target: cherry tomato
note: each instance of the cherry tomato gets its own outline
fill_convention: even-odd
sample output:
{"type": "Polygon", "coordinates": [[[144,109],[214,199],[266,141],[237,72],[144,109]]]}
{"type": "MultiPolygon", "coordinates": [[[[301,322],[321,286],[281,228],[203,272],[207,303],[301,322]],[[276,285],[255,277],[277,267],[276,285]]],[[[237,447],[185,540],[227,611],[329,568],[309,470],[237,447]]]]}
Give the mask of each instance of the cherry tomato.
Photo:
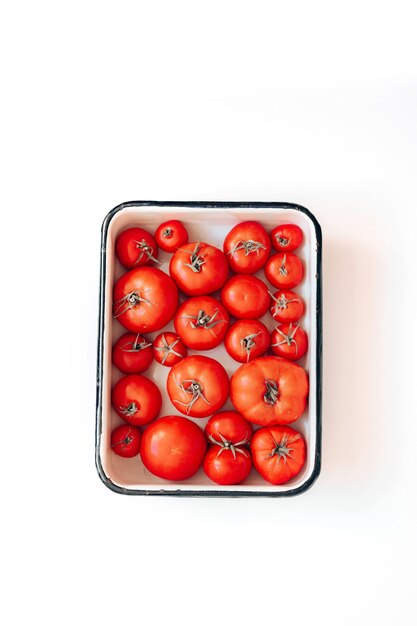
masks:
{"type": "Polygon", "coordinates": [[[225,239],[223,248],[228,260],[230,267],[233,272],[244,274],[253,274],[262,268],[267,260],[271,249],[270,237],[262,225],[254,221],[247,221],[236,225],[227,235],[225,239]]]}
{"type": "Polygon", "coordinates": [[[233,405],[248,421],[260,425],[288,424],[293,422],[301,416],[305,410],[308,391],[308,376],[302,367],[285,359],[274,356],[265,356],[240,366],[232,376],[230,384],[230,394],[233,405]]]}
{"type": "Polygon", "coordinates": [[[301,328],[300,323],[291,324],[283,324],[276,327],[271,336],[271,347],[274,354],[280,357],[286,358],[292,361],[295,361],[303,357],[307,351],[308,343],[307,333],[301,328]]]}
{"type": "Polygon", "coordinates": [[[126,273],[117,281],[114,287],[114,317],[127,329],[134,332],[152,332],[160,329],[166,325],[173,317],[178,305],[178,290],[173,280],[166,274],[159,269],[147,267],[142,267],[126,273]]]}
{"type": "Polygon", "coordinates": [[[239,320],[230,327],[225,339],[225,347],[228,353],[232,358],[241,363],[245,363],[266,353],[270,344],[270,334],[266,326],[261,322],[257,320],[239,320]]]}
{"type": "Polygon", "coordinates": [[[234,485],[243,482],[248,476],[252,467],[252,462],[250,454],[248,450],[244,448],[220,444],[220,446],[214,445],[209,446],[203,462],[203,469],[206,475],[215,483],[223,485],[234,485]]]}
{"type": "Polygon", "coordinates": [[[229,446],[233,445],[240,446],[246,445],[251,439],[253,432],[253,427],[240,413],[233,411],[226,411],[214,414],[208,421],[205,428],[205,433],[210,443],[219,445],[227,442],[229,446]]]}
{"type": "Polygon", "coordinates": [[[192,476],[200,467],[206,451],[206,442],[202,430],[192,421],[184,417],[171,415],[160,418],[146,428],[142,436],[141,450],[141,458],[144,465],[150,472],[159,477],[168,480],[184,480],[192,476]]]}
{"type": "Polygon", "coordinates": [[[229,316],[226,310],[220,302],[211,296],[198,296],[187,300],[180,306],[174,318],[174,325],[176,331],[186,346],[192,349],[199,350],[209,350],[219,345],[222,341],[226,333],[229,326],[229,316]]]}
{"type": "Polygon", "coordinates": [[[280,253],[271,256],[265,266],[265,275],[268,281],[277,288],[284,289],[288,289],[294,287],[299,284],[302,280],[304,273],[303,265],[301,259],[296,255],[292,253],[280,253]]]}
{"type": "Polygon", "coordinates": [[[301,318],[304,312],[305,307],[302,298],[294,292],[289,290],[281,290],[272,295],[271,306],[270,311],[273,318],[280,323],[295,322],[301,318]]]}
{"type": "Polygon", "coordinates": [[[181,221],[175,220],[170,220],[165,222],[158,227],[155,233],[155,239],[158,246],[163,250],[171,253],[176,251],[181,246],[188,242],[188,233],[181,221]]]}
{"type": "Polygon", "coordinates": [[[297,249],[301,244],[303,240],[303,234],[301,229],[294,224],[285,224],[276,227],[271,233],[272,246],[279,252],[291,252],[297,249]]]}
{"type": "Polygon", "coordinates": [[[277,485],[285,483],[290,480],[300,472],[305,462],[306,454],[306,445],[302,435],[292,428],[287,426],[271,426],[273,427],[260,428],[254,435],[251,442],[251,449],[254,466],[261,476],[270,483],[277,485]]]}
{"type": "Polygon", "coordinates": [[[114,409],[118,415],[131,425],[140,426],[147,424],[156,418],[160,411],[162,403],[162,397],[158,388],[154,382],[142,375],[135,374],[131,374],[124,377],[117,382],[112,391],[112,404],[114,409]]]}
{"type": "Polygon", "coordinates": [[[122,424],[114,429],[111,434],[111,449],[119,456],[126,458],[131,458],[135,456],[139,453],[140,448],[141,434],[139,430],[133,426],[125,424],[122,424]]]}
{"type": "Polygon", "coordinates": [[[153,351],[154,359],[159,363],[168,367],[171,367],[182,360],[183,358],[187,356],[187,348],[178,336],[172,332],[163,332],[156,337],[153,343],[153,351]]]}
{"type": "Polygon", "coordinates": [[[113,364],[122,372],[126,374],[136,373],[140,373],[148,369],[151,364],[153,359],[152,348],[152,343],[150,342],[140,334],[126,333],[118,339],[113,348],[112,356],[113,364]]]}
{"type": "Polygon", "coordinates": [[[224,368],[220,363],[209,357],[201,355],[187,356],[180,362],[172,367],[167,377],[167,391],[172,403],[178,411],[193,417],[206,417],[218,411],[225,403],[229,394],[229,382],[227,374],[224,368]]]}
{"type": "Polygon", "coordinates": [[[224,305],[231,315],[237,318],[248,319],[252,319],[260,317],[265,314],[269,307],[270,299],[267,286],[261,280],[254,276],[238,274],[232,277],[224,286],[221,292],[221,300],[224,305]]]}
{"type": "Polygon", "coordinates": [[[118,237],[116,241],[116,254],[122,265],[128,269],[132,269],[137,267],[151,265],[155,262],[160,262],[157,260],[158,250],[155,240],[152,235],[142,228],[131,228],[122,232],[118,237]]]}
{"type": "Polygon", "coordinates": [[[226,280],[228,275],[228,264],[225,256],[222,251],[215,247],[203,242],[192,242],[180,247],[174,254],[171,259],[169,271],[171,275],[176,282],[181,291],[188,295],[194,296],[210,294],[222,287],[226,280]]]}

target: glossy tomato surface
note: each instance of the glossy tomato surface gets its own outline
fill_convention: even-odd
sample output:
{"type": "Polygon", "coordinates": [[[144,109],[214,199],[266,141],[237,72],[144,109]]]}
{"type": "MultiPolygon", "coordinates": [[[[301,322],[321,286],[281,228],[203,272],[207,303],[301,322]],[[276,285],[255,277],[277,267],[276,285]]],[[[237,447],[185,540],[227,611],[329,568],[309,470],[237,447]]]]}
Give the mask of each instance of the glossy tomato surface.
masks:
{"type": "Polygon", "coordinates": [[[114,429],[111,434],[111,450],[119,456],[126,458],[131,458],[138,455],[140,449],[141,433],[138,429],[131,425],[123,424],[114,429]]]}
{"type": "Polygon", "coordinates": [[[122,232],[118,237],[116,241],[116,254],[119,260],[125,268],[132,269],[137,267],[151,265],[157,261],[158,249],[155,240],[151,234],[142,228],[131,228],[122,232]]]}
{"type": "Polygon", "coordinates": [[[277,321],[283,323],[298,321],[304,313],[305,307],[303,299],[296,293],[290,290],[280,290],[271,295],[271,306],[270,311],[273,318],[277,321]]]}
{"type": "Polygon", "coordinates": [[[208,478],[214,482],[221,485],[234,485],[239,484],[247,478],[252,468],[252,461],[250,453],[246,448],[238,448],[220,447],[216,445],[210,445],[203,461],[203,469],[208,478]]]}
{"type": "Polygon", "coordinates": [[[304,465],[306,457],[306,445],[302,435],[292,428],[287,426],[269,426],[271,427],[261,428],[255,432],[251,442],[251,449],[254,466],[263,478],[274,485],[284,484],[293,478],[300,472],[304,465]]]}
{"type": "Polygon", "coordinates": [[[221,301],[231,315],[239,319],[252,319],[260,317],[266,313],[270,304],[270,297],[267,286],[259,278],[249,275],[238,274],[229,279],[221,291],[221,301]]]}
{"type": "Polygon", "coordinates": [[[158,246],[163,250],[170,253],[175,252],[180,247],[188,242],[188,234],[186,229],[182,222],[178,220],[169,220],[160,225],[155,232],[155,239],[158,246]]]}
{"type": "Polygon", "coordinates": [[[303,240],[303,234],[301,229],[296,224],[285,224],[275,227],[271,233],[271,239],[273,247],[279,252],[292,252],[300,246],[303,240]]]}
{"type": "Polygon", "coordinates": [[[163,332],[154,339],[153,346],[153,354],[156,361],[164,366],[171,367],[182,360],[183,358],[187,356],[187,348],[178,335],[172,332],[163,332]]]}
{"type": "Polygon", "coordinates": [[[272,333],[271,338],[271,349],[275,355],[286,358],[290,360],[295,361],[301,358],[306,354],[308,346],[308,340],[306,332],[301,328],[300,323],[291,323],[289,324],[282,324],[276,327],[272,333]]]}
{"type": "Polygon", "coordinates": [[[127,374],[144,372],[151,365],[153,358],[152,347],[152,343],[139,333],[126,333],[117,340],[113,348],[112,355],[113,364],[122,372],[127,374]]]}
{"type": "Polygon", "coordinates": [[[159,389],[154,382],[142,375],[136,374],[130,374],[119,380],[115,385],[112,391],[112,404],[114,409],[118,415],[131,425],[140,426],[147,424],[156,418],[160,411],[162,403],[162,397],[159,389]]]}
{"type": "Polygon", "coordinates": [[[270,238],[264,227],[256,221],[247,221],[240,223],[233,227],[231,231],[226,236],[223,249],[229,263],[231,270],[236,273],[247,274],[253,274],[262,268],[268,258],[271,248],[270,238]]]}
{"type": "Polygon", "coordinates": [[[174,318],[174,325],[177,333],[187,347],[196,350],[209,350],[219,345],[222,341],[226,333],[229,326],[229,315],[222,303],[210,296],[200,296],[187,299],[179,308],[174,318]]]}
{"type": "Polygon", "coordinates": [[[228,353],[232,358],[241,363],[245,363],[250,361],[265,354],[269,347],[271,338],[268,329],[263,323],[258,320],[237,320],[230,328],[225,338],[225,347],[228,353]]]}
{"type": "Polygon", "coordinates": [[[201,295],[208,295],[221,288],[227,279],[229,267],[224,252],[209,244],[202,242],[192,242],[180,247],[174,254],[171,259],[169,270],[172,277],[182,292],[188,295],[194,296],[201,295]]]}
{"type": "Polygon", "coordinates": [[[265,266],[265,276],[274,287],[282,289],[290,289],[296,286],[302,281],[304,274],[304,270],[302,262],[298,256],[292,253],[279,253],[270,257],[265,266]]]}

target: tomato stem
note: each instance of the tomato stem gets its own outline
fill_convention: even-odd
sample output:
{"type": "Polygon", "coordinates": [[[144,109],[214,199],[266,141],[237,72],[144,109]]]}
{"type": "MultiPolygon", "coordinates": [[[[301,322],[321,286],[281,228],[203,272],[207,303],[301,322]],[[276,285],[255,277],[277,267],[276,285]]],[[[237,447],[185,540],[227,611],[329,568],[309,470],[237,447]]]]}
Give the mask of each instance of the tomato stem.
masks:
{"type": "MultiPolygon", "coordinates": [[[[212,331],[210,330],[219,323],[227,323],[227,320],[223,319],[214,320],[219,312],[217,308],[213,315],[206,314],[204,310],[199,310],[196,316],[188,315],[183,315],[179,317],[192,320],[190,323],[191,328],[195,329],[202,328],[212,331]]],[[[212,332],[213,337],[216,334],[212,332]]]]}
{"type": "Polygon", "coordinates": [[[291,452],[295,449],[288,447],[288,444],[298,439],[299,439],[299,435],[293,436],[290,440],[287,434],[284,434],[280,442],[279,443],[272,437],[275,445],[270,454],[268,454],[266,458],[270,458],[276,455],[279,456],[279,460],[283,458],[285,465],[287,461],[287,457],[293,459],[291,452]]]}
{"type": "Polygon", "coordinates": [[[204,255],[199,255],[199,250],[201,249],[200,242],[197,242],[195,247],[192,252],[184,250],[182,251],[190,254],[190,262],[183,265],[190,268],[193,272],[197,273],[201,271],[202,267],[205,262],[204,255]]]}
{"type": "MultiPolygon", "coordinates": [[[[134,308],[142,303],[146,303],[151,305],[156,303],[142,296],[140,291],[132,291],[124,296],[120,299],[114,303],[115,308],[115,313],[113,317],[116,318],[124,314],[129,310],[134,308]]],[[[148,288],[142,291],[143,293],[150,290],[148,288]]]]}
{"type": "Polygon", "coordinates": [[[125,406],[120,406],[119,409],[120,411],[124,416],[131,417],[133,416],[138,412],[139,408],[136,403],[137,402],[132,402],[125,406]]]}
{"type": "Polygon", "coordinates": [[[209,405],[211,406],[211,404],[204,395],[202,386],[200,382],[194,379],[188,379],[184,380],[179,383],[174,376],[174,381],[177,386],[187,395],[191,395],[191,399],[188,403],[177,400],[172,401],[185,406],[188,415],[193,406],[197,401],[200,398],[209,405]],[[183,386],[188,383],[188,387],[183,386]]]}
{"type": "Polygon", "coordinates": [[[286,260],[286,254],[285,254],[282,260],[282,262],[279,271],[281,275],[286,276],[288,275],[288,272],[285,266],[286,260]]]}
{"type": "Polygon", "coordinates": [[[279,310],[284,310],[288,308],[288,304],[292,302],[299,302],[299,299],[295,298],[291,299],[287,299],[285,295],[281,294],[277,299],[271,292],[268,291],[269,294],[274,301],[275,303],[274,309],[274,313],[278,313],[279,310]]]}
{"type": "Polygon", "coordinates": [[[245,445],[249,442],[249,437],[246,437],[242,440],[238,442],[234,443],[228,440],[219,432],[219,435],[222,441],[220,442],[216,440],[213,435],[209,434],[209,440],[214,444],[220,447],[216,459],[226,450],[230,450],[232,453],[234,459],[236,459],[236,453],[240,453],[245,456],[249,456],[247,452],[243,449],[239,447],[245,445]]]}
{"type": "Polygon", "coordinates": [[[168,238],[172,237],[173,232],[172,228],[168,227],[164,229],[162,234],[164,238],[168,238]]]}
{"type": "Polygon", "coordinates": [[[165,364],[165,362],[169,354],[173,354],[181,358],[183,355],[173,349],[178,343],[180,340],[178,337],[172,344],[168,344],[168,342],[164,334],[163,333],[161,337],[163,345],[159,347],[154,347],[155,350],[159,351],[164,352],[164,356],[163,356],[161,364],[165,364]]]}
{"type": "Polygon", "coordinates": [[[298,346],[297,342],[294,338],[297,332],[300,327],[300,323],[299,322],[293,330],[292,323],[290,323],[289,330],[287,335],[281,330],[277,326],[275,330],[283,337],[283,340],[277,343],[271,344],[271,347],[277,347],[281,345],[286,344],[290,347],[294,342],[295,346],[296,356],[298,353],[298,346]]]}
{"type": "Polygon", "coordinates": [[[245,241],[240,239],[231,250],[226,254],[230,254],[232,257],[238,250],[245,250],[245,257],[254,252],[259,255],[259,249],[267,249],[262,243],[258,241],[250,240],[245,241]]]}
{"type": "Polygon", "coordinates": [[[140,333],[138,333],[134,341],[132,341],[128,342],[121,347],[121,350],[128,353],[135,353],[152,346],[152,343],[148,342],[144,337],[140,343],[139,341],[140,333]],[[131,346],[131,349],[127,349],[126,346],[131,346]]]}
{"type": "Polygon", "coordinates": [[[138,263],[143,257],[145,254],[148,258],[148,259],[160,264],[160,260],[159,262],[153,255],[154,252],[153,247],[148,244],[145,239],[142,239],[142,241],[138,241],[134,240],[135,245],[136,243],[136,248],[137,248],[141,251],[138,258],[137,259],[134,264],[138,263]]]}
{"type": "Polygon", "coordinates": [[[272,406],[277,402],[279,393],[277,383],[271,379],[265,378],[266,391],[264,395],[264,402],[272,406]]]}
{"type": "Polygon", "coordinates": [[[245,337],[241,339],[241,345],[242,349],[246,350],[247,354],[247,362],[249,362],[250,356],[250,351],[256,346],[256,342],[254,341],[255,337],[256,337],[262,333],[262,331],[257,332],[259,333],[250,334],[245,337]]]}

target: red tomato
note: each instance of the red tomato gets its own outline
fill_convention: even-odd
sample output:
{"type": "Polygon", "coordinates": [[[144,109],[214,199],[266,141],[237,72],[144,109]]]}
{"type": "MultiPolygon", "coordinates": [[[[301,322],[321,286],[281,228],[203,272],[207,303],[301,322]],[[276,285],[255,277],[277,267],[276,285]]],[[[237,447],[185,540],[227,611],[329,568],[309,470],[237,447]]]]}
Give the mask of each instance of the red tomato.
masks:
{"type": "Polygon", "coordinates": [[[251,449],[254,466],[263,478],[269,482],[276,485],[286,483],[300,472],[305,462],[306,454],[306,445],[302,435],[292,428],[287,426],[271,426],[273,427],[262,428],[256,431],[251,442],[251,449]]]}
{"type": "Polygon", "coordinates": [[[299,418],[305,410],[308,391],[308,376],[302,367],[285,359],[274,356],[265,356],[240,366],[232,376],[230,384],[230,393],[232,402],[236,409],[250,422],[261,425],[288,424],[299,418]]]}
{"type": "Polygon", "coordinates": [[[286,358],[292,361],[295,361],[303,357],[307,351],[308,343],[307,335],[300,325],[301,323],[291,324],[283,324],[276,327],[271,336],[271,347],[274,354],[280,357],[286,358]]]}
{"type": "Polygon", "coordinates": [[[159,477],[168,480],[184,480],[192,476],[199,468],[203,460],[206,449],[206,442],[202,430],[192,421],[180,416],[164,416],[146,428],[142,436],[141,451],[141,458],[144,465],[150,472],[159,477]]]}
{"type": "Polygon", "coordinates": [[[170,220],[165,222],[158,227],[155,233],[155,239],[158,246],[163,250],[171,253],[176,251],[181,246],[188,242],[188,233],[181,221],[175,220],[170,220]]]}
{"type": "Polygon", "coordinates": [[[211,443],[220,445],[228,443],[229,445],[242,446],[248,443],[253,434],[253,430],[252,426],[241,414],[234,411],[225,411],[213,415],[208,421],[205,428],[205,434],[211,443]]]}
{"type": "Polygon", "coordinates": [[[225,339],[225,346],[228,353],[232,358],[241,363],[247,362],[265,354],[269,347],[270,343],[270,334],[266,326],[258,320],[239,320],[230,327],[225,339]]]}
{"type": "Polygon", "coordinates": [[[234,485],[243,482],[248,476],[252,467],[252,462],[250,454],[247,449],[239,447],[233,447],[210,445],[203,461],[203,469],[205,473],[213,482],[223,485],[234,485]]]}
{"type": "Polygon", "coordinates": [[[159,363],[168,367],[171,367],[182,360],[183,358],[187,356],[187,348],[178,336],[172,332],[164,332],[156,337],[153,343],[153,349],[154,359],[159,363]]]}
{"type": "Polygon", "coordinates": [[[111,449],[119,456],[126,458],[131,458],[135,456],[139,453],[140,448],[141,434],[139,430],[133,426],[125,424],[122,424],[114,429],[111,434],[111,449]]]}
{"type": "Polygon", "coordinates": [[[152,332],[160,329],[166,325],[173,317],[178,305],[178,291],[174,281],[166,274],[157,268],[143,267],[126,273],[117,281],[114,287],[114,317],[127,329],[134,332],[152,332]]]}
{"type": "Polygon", "coordinates": [[[271,256],[265,266],[265,275],[269,282],[276,287],[282,289],[288,289],[294,287],[299,284],[302,280],[304,273],[303,265],[301,259],[296,255],[292,253],[280,253],[271,256]]]}
{"type": "Polygon", "coordinates": [[[231,315],[237,318],[248,319],[258,318],[265,314],[268,309],[270,302],[267,286],[261,280],[254,276],[238,274],[232,277],[224,286],[221,292],[221,300],[224,305],[231,315]]]}
{"type": "Polygon", "coordinates": [[[175,330],[186,346],[192,349],[199,350],[209,350],[219,345],[222,341],[229,326],[229,316],[226,310],[220,302],[211,296],[198,296],[187,300],[180,306],[174,318],[174,322],[175,330]]]}
{"type": "Polygon", "coordinates": [[[172,403],[182,413],[195,417],[206,417],[218,411],[225,403],[229,394],[229,382],[227,374],[224,368],[220,363],[209,357],[200,355],[193,355],[185,358],[180,362],[172,367],[167,377],[167,391],[172,403]]]}
{"type": "Polygon", "coordinates": [[[279,252],[291,252],[297,249],[301,244],[303,240],[303,234],[301,229],[294,224],[285,224],[276,227],[271,233],[272,246],[279,252]]]}
{"type": "Polygon", "coordinates": [[[156,418],[161,409],[162,401],[162,397],[158,388],[154,382],[144,376],[135,374],[131,374],[124,377],[117,382],[112,391],[112,404],[114,409],[118,415],[131,425],[140,426],[147,424],[156,418]]]}
{"type": "Polygon", "coordinates": [[[157,260],[158,250],[155,240],[152,235],[142,228],[131,228],[122,232],[118,237],[116,241],[116,254],[122,265],[128,269],[142,266],[151,265],[155,262],[160,262],[157,260]]]}
{"type": "Polygon", "coordinates": [[[257,222],[253,221],[247,221],[236,225],[227,235],[225,239],[223,248],[229,262],[230,267],[234,272],[245,274],[253,274],[262,268],[267,260],[271,249],[271,244],[269,236],[263,226],[257,222]]]}
{"type": "Polygon", "coordinates": [[[122,372],[126,374],[135,373],[140,373],[146,370],[151,364],[153,359],[152,348],[152,343],[139,334],[127,333],[120,337],[114,345],[112,354],[113,364],[122,372]]]}
{"type": "Polygon", "coordinates": [[[227,279],[228,271],[228,264],[225,256],[222,251],[215,247],[203,242],[192,242],[179,248],[174,254],[171,259],[169,271],[171,276],[173,277],[181,291],[188,295],[196,296],[209,294],[221,288],[227,279]]]}
{"type": "Polygon", "coordinates": [[[287,290],[280,290],[271,296],[272,298],[272,302],[270,310],[272,317],[277,321],[281,323],[294,322],[300,319],[304,312],[304,303],[301,297],[293,291],[287,290]]]}

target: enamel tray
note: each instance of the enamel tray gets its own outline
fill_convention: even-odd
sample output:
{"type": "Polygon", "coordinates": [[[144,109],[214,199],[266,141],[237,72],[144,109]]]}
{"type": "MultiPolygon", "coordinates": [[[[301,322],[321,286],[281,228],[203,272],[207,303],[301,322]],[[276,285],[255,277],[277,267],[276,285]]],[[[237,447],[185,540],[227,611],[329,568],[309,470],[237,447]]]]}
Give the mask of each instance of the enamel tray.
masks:
{"type": "MultiPolygon", "coordinates": [[[[121,204],[108,213],[102,227],[97,382],[96,427],[96,466],[101,480],[115,492],[134,495],[243,496],[289,496],[305,492],[319,476],[321,457],[321,364],[322,342],[321,263],[321,228],[314,216],[302,206],[286,203],[176,202],[133,201],[121,204]],[[267,483],[254,469],[244,484],[224,487],[211,482],[201,469],[190,479],[177,483],[161,479],[151,474],[142,464],[139,456],[129,459],[122,458],[113,453],[109,447],[110,433],[122,421],[111,408],[111,388],[122,375],[111,364],[112,345],[125,330],[112,316],[112,291],[114,283],[124,271],[114,254],[115,241],[119,233],[132,226],[141,226],[153,234],[159,224],[174,217],[185,223],[191,241],[202,240],[221,248],[226,234],[235,224],[247,220],[257,220],[269,231],[279,224],[291,222],[300,226],[304,234],[304,242],[296,252],[304,260],[305,276],[301,285],[295,288],[305,301],[306,309],[302,324],[309,337],[309,348],[306,356],[298,362],[308,372],[310,380],[310,393],[306,411],[292,426],[304,435],[307,445],[307,461],[301,473],[285,485],[275,486],[267,483]]],[[[180,414],[171,403],[166,392],[166,379],[169,369],[154,362],[144,374],[153,379],[161,390],[163,397],[161,415],[180,414]]],[[[206,353],[221,362],[230,376],[240,364],[230,358],[222,345],[206,353]]],[[[160,250],[159,260],[163,263],[159,268],[167,272],[171,255],[160,250]]],[[[268,312],[261,320],[272,330],[276,324],[268,312]]],[[[234,410],[229,398],[222,410],[234,410]]],[[[203,428],[208,419],[193,419],[203,428]]],[[[153,340],[163,329],[146,335],[153,340]]],[[[164,330],[173,330],[172,321],[164,330]]],[[[262,269],[257,275],[266,280],[262,269]]],[[[265,281],[272,292],[277,290],[265,281]]],[[[196,352],[189,350],[190,355],[196,352]]]]}

